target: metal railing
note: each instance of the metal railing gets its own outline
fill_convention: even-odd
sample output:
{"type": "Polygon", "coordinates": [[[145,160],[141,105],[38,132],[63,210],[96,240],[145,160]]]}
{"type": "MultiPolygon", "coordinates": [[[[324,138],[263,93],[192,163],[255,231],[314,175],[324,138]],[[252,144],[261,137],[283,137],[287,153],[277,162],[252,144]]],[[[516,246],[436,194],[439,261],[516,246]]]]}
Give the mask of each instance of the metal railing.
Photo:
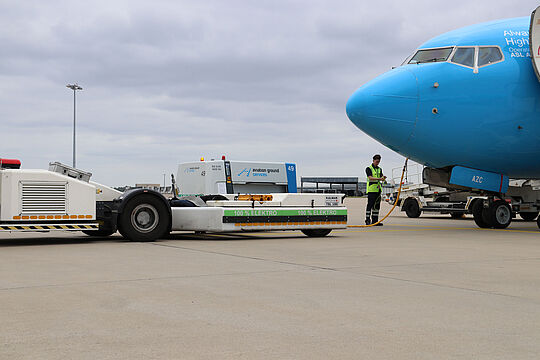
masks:
{"type": "MultiPolygon", "coordinates": [[[[416,163],[409,162],[407,169],[404,175],[403,181],[403,185],[420,184],[424,181],[422,175],[424,166],[420,164],[416,163]]],[[[399,186],[399,182],[401,178],[401,173],[403,169],[402,167],[392,168],[392,176],[389,182],[395,187],[399,186]]]]}

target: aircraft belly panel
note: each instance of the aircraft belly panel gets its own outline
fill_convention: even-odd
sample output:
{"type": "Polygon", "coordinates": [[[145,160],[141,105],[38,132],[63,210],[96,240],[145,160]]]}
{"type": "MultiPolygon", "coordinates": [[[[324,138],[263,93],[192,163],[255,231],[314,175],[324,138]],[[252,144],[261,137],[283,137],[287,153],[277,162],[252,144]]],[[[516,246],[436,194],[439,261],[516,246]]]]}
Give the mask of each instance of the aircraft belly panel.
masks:
{"type": "Polygon", "coordinates": [[[450,184],[458,185],[478,189],[502,193],[507,193],[509,182],[508,176],[500,174],[474,169],[458,166],[457,166],[452,169],[450,180],[450,184]]]}

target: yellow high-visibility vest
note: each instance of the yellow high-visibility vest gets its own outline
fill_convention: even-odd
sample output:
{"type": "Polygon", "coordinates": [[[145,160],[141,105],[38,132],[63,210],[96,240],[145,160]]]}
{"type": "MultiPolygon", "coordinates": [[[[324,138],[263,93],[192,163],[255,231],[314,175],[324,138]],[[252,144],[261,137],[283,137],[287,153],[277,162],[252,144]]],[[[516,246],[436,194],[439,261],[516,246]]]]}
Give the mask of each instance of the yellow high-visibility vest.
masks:
{"type": "MultiPolygon", "coordinates": [[[[374,192],[378,192],[382,191],[382,187],[380,183],[380,181],[370,181],[368,176],[367,181],[367,193],[374,192]]],[[[382,175],[382,170],[380,167],[374,168],[372,163],[369,167],[370,168],[372,173],[372,177],[380,178],[382,175]]]]}

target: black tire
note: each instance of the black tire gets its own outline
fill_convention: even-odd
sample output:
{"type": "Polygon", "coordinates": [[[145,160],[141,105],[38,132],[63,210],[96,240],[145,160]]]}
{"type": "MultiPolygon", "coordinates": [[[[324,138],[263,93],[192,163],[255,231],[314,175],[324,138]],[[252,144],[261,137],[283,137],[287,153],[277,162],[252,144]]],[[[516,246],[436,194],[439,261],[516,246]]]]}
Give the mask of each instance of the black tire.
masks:
{"type": "Polygon", "coordinates": [[[498,200],[490,204],[489,211],[489,222],[494,228],[498,229],[502,229],[507,228],[510,224],[512,220],[512,212],[511,208],[507,202],[503,200],[498,200]]]}
{"type": "Polygon", "coordinates": [[[115,231],[104,229],[100,229],[98,230],[82,230],[83,233],[89,236],[96,237],[107,237],[113,234],[115,231]]]}
{"type": "Polygon", "coordinates": [[[537,220],[537,225],[540,230],[540,217],[538,217],[537,220]]]}
{"type": "Polygon", "coordinates": [[[539,213],[540,212],[520,212],[519,214],[522,219],[526,221],[533,221],[538,217],[539,213]]]}
{"type": "Polygon", "coordinates": [[[417,201],[411,198],[405,200],[404,209],[406,213],[406,215],[410,218],[417,218],[421,215],[421,211],[420,209],[417,201]]]}
{"type": "Polygon", "coordinates": [[[154,195],[146,194],[140,194],[131,199],[124,208],[118,219],[119,230],[123,237],[132,241],[142,241],[140,242],[154,241],[165,236],[169,230],[170,216],[166,204],[154,195]]]}
{"type": "Polygon", "coordinates": [[[488,221],[487,220],[487,215],[488,209],[485,209],[483,205],[483,201],[481,200],[474,200],[474,201],[472,205],[472,212],[474,220],[477,226],[481,228],[490,228],[492,227],[488,221]]]}
{"type": "Polygon", "coordinates": [[[478,201],[482,202],[482,200],[480,199],[473,199],[469,205],[468,210],[467,208],[467,213],[469,214],[473,214],[473,211],[476,203],[480,202],[478,201]]]}
{"type": "Polygon", "coordinates": [[[450,214],[452,219],[462,219],[464,217],[464,213],[460,212],[451,212],[450,214]]]}
{"type": "Polygon", "coordinates": [[[306,236],[311,237],[323,237],[329,234],[332,230],[330,229],[305,229],[301,230],[306,236]]]}

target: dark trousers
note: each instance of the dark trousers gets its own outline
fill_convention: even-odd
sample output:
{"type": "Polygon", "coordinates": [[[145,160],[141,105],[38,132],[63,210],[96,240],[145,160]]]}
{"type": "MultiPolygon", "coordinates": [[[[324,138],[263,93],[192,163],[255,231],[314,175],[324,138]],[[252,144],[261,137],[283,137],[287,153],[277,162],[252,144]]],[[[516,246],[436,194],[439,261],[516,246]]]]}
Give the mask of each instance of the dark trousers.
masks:
{"type": "Polygon", "coordinates": [[[381,192],[371,192],[367,194],[368,196],[368,201],[366,211],[366,220],[370,220],[371,217],[371,223],[374,223],[378,221],[380,207],[381,201],[382,195],[381,197],[381,192]]]}

